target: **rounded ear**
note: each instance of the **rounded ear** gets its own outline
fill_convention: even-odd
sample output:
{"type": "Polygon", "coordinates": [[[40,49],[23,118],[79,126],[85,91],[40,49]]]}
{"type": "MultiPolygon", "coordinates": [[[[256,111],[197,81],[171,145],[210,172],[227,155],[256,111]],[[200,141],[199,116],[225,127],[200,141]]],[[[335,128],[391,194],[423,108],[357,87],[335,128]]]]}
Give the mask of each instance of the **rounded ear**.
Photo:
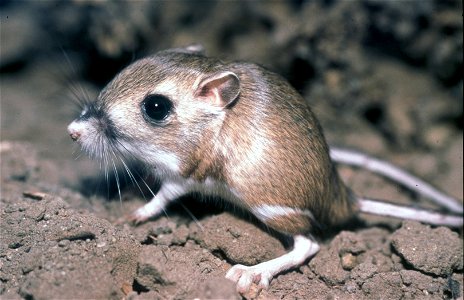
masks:
{"type": "Polygon", "coordinates": [[[180,53],[192,54],[199,55],[205,55],[205,50],[202,44],[192,44],[185,47],[183,47],[168,49],[167,51],[175,52],[180,53]]]}
{"type": "Polygon", "coordinates": [[[193,44],[186,46],[184,49],[188,52],[193,54],[204,55],[205,53],[205,48],[200,44],[193,44]]]}
{"type": "Polygon", "coordinates": [[[195,96],[202,98],[206,101],[216,106],[221,107],[228,107],[237,99],[240,92],[240,81],[238,77],[235,73],[228,71],[220,71],[203,79],[199,84],[199,85],[195,92],[195,96]]]}

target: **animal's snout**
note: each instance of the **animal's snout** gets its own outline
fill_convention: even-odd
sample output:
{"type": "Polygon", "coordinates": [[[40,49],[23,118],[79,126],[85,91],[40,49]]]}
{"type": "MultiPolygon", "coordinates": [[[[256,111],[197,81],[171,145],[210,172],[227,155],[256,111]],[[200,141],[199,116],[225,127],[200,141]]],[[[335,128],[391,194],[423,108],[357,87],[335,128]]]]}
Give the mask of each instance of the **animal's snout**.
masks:
{"type": "Polygon", "coordinates": [[[70,136],[73,141],[77,141],[80,139],[81,135],[81,131],[75,122],[73,122],[68,126],[67,130],[70,136]]]}
{"type": "Polygon", "coordinates": [[[77,141],[80,137],[80,133],[78,132],[70,132],[69,134],[71,138],[73,141],[77,141]]]}

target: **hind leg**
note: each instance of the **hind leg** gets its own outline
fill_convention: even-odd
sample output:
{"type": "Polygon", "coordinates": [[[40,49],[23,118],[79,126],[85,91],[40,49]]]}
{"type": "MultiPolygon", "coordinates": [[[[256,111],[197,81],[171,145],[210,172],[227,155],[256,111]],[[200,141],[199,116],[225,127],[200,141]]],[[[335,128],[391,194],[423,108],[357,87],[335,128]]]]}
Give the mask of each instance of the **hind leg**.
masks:
{"type": "Polygon", "coordinates": [[[237,290],[241,293],[247,292],[253,283],[257,283],[260,288],[268,288],[270,282],[274,276],[283,271],[299,266],[309,258],[315,255],[319,251],[320,247],[313,239],[300,235],[293,236],[294,242],[294,246],[291,251],[277,258],[252,266],[234,265],[227,273],[225,277],[237,283],[237,290]]]}

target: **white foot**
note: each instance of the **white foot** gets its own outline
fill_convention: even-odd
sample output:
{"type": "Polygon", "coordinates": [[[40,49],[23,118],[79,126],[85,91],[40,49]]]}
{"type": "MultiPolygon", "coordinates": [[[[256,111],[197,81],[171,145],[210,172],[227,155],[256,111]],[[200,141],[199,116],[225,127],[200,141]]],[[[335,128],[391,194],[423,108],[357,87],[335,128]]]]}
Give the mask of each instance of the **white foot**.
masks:
{"type": "Polygon", "coordinates": [[[226,273],[226,278],[231,280],[237,283],[237,291],[240,293],[246,293],[250,288],[253,282],[259,285],[257,286],[262,289],[267,289],[273,277],[281,272],[300,265],[308,258],[312,256],[318,252],[320,248],[316,242],[304,236],[299,235],[294,237],[294,247],[292,251],[275,259],[252,266],[235,265],[226,273]]]}
{"type": "Polygon", "coordinates": [[[231,280],[237,283],[237,291],[241,293],[246,293],[251,287],[252,283],[256,283],[260,289],[267,289],[273,277],[273,274],[267,270],[263,269],[260,265],[250,266],[246,266],[238,264],[232,267],[226,274],[226,278],[231,280]]]}
{"type": "Polygon", "coordinates": [[[145,222],[152,217],[159,215],[164,209],[164,205],[161,205],[157,200],[155,196],[150,202],[139,208],[135,211],[131,213],[131,214],[128,218],[130,222],[136,225],[140,224],[145,222]]]}
{"type": "Polygon", "coordinates": [[[153,197],[152,200],[132,213],[128,218],[128,221],[137,225],[144,222],[153,217],[160,215],[164,210],[168,203],[176,199],[184,194],[187,190],[188,186],[175,182],[166,182],[162,184],[162,185],[156,196],[153,197]]]}

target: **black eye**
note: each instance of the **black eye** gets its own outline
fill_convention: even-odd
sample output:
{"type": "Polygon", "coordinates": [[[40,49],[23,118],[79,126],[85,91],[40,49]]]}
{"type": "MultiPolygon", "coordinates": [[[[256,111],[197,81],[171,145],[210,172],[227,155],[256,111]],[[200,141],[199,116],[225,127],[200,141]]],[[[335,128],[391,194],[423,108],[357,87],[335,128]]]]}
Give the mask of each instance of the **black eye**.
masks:
{"type": "Polygon", "coordinates": [[[150,95],[146,96],[146,97],[142,103],[141,108],[144,116],[146,120],[150,122],[154,122],[158,123],[166,119],[170,113],[172,109],[172,102],[166,96],[160,95],[150,95]]]}

